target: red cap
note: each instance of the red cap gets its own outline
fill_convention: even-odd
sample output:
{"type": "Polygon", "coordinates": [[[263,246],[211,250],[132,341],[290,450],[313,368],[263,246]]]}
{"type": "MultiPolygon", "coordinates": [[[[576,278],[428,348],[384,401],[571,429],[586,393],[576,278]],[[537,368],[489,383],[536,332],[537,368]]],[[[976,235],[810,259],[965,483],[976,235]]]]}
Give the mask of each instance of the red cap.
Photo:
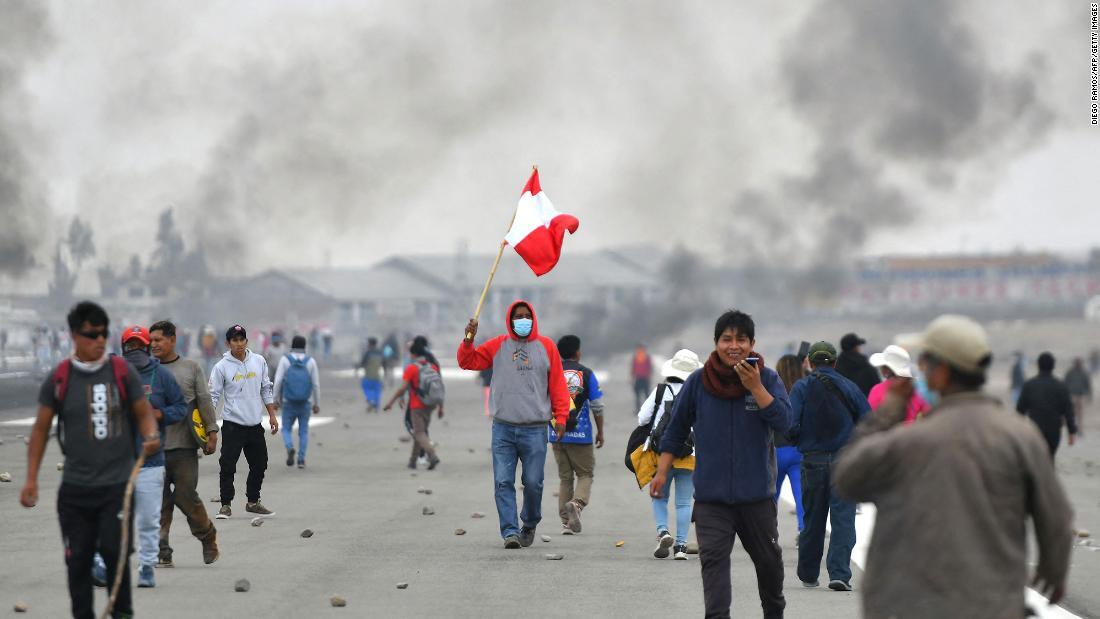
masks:
{"type": "Polygon", "coordinates": [[[151,342],[149,331],[145,328],[138,325],[134,325],[126,328],[122,333],[121,337],[121,341],[124,346],[129,341],[133,339],[137,339],[147,346],[149,346],[151,342]]]}

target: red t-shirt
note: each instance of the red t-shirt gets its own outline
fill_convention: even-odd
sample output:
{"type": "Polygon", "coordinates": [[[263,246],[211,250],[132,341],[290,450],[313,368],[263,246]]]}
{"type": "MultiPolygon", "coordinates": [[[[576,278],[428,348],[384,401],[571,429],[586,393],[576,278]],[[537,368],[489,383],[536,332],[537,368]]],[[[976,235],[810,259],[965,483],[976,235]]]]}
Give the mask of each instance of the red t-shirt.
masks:
{"type": "MultiPolygon", "coordinates": [[[[417,392],[419,385],[419,366],[417,362],[413,362],[406,367],[403,374],[403,380],[409,383],[409,409],[416,409],[426,408],[425,404],[421,400],[417,392]]],[[[432,364],[436,371],[439,372],[439,367],[432,364]]]]}

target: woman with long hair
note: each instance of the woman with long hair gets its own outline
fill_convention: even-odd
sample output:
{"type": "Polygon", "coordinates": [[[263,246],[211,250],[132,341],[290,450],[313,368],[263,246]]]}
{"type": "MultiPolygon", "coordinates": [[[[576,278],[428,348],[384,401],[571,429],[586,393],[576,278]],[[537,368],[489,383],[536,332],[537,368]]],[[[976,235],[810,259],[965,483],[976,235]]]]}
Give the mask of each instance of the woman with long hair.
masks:
{"type": "MultiPolygon", "coordinates": [[[[784,478],[789,478],[792,492],[795,502],[798,526],[798,530],[802,532],[804,513],[802,499],[800,466],[801,462],[801,455],[797,448],[783,435],[779,433],[773,433],[776,449],[777,471],[775,498],[778,502],[784,478]]],[[[785,388],[789,394],[795,383],[806,375],[802,361],[795,355],[788,354],[780,358],[775,367],[785,388]]]]}

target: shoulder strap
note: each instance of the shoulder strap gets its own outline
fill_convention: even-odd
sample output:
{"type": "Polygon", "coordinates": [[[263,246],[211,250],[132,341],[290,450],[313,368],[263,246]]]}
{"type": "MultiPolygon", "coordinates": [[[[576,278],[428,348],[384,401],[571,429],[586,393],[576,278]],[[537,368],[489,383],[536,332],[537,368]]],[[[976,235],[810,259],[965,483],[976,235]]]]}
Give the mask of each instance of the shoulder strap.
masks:
{"type": "Polygon", "coordinates": [[[665,391],[668,387],[668,383],[662,382],[658,384],[656,391],[653,410],[649,424],[651,428],[651,433],[655,424],[657,411],[663,402],[663,396],[665,391]]]}
{"type": "Polygon", "coordinates": [[[71,371],[72,364],[70,359],[64,359],[59,363],[55,369],[53,378],[54,386],[54,396],[59,406],[62,406],[66,394],[71,371]]]}
{"type": "Polygon", "coordinates": [[[824,375],[816,371],[810,374],[817,380],[835,397],[841,402],[848,411],[854,424],[858,423],[858,412],[848,399],[842,392],[832,379],[824,375]]]}

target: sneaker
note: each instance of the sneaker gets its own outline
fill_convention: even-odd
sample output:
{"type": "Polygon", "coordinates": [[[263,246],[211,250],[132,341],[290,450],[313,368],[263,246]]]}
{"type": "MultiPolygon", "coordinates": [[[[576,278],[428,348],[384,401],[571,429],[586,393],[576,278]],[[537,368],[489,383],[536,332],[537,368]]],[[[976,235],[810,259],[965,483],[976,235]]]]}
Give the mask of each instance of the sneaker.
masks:
{"type": "Polygon", "coordinates": [[[529,547],[532,545],[535,538],[535,529],[524,526],[521,529],[519,537],[520,544],[524,547],[529,547]]]}
{"type": "Polygon", "coordinates": [[[208,565],[217,561],[220,556],[220,551],[216,535],[212,538],[202,542],[203,562],[208,565]]]}
{"type": "Polygon", "coordinates": [[[430,461],[428,466],[428,470],[434,470],[438,465],[441,461],[438,457],[433,457],[430,461]]]}
{"type": "Polygon", "coordinates": [[[138,582],[137,586],[140,588],[153,588],[156,586],[155,579],[155,571],[153,565],[141,565],[138,574],[138,582]]]}
{"type": "Polygon", "coordinates": [[[519,537],[515,535],[510,535],[505,538],[504,543],[504,549],[518,549],[522,547],[519,537]]]}
{"type": "Polygon", "coordinates": [[[258,501],[251,503],[246,503],[245,508],[247,512],[259,515],[260,516],[271,516],[275,515],[275,512],[271,511],[258,501]]]}
{"type": "Polygon", "coordinates": [[[565,511],[567,516],[569,528],[575,533],[579,533],[582,531],[582,527],[579,514],[582,508],[574,501],[570,501],[565,504],[565,511]]]}
{"type": "Polygon", "coordinates": [[[306,466],[304,460],[299,460],[297,463],[297,467],[298,469],[302,469],[306,468],[306,466]]]}
{"type": "Polygon", "coordinates": [[[171,557],[166,556],[158,557],[158,561],[155,565],[156,568],[174,568],[174,563],[171,557]]]}
{"type": "Polygon", "coordinates": [[[658,547],[653,551],[653,556],[658,559],[663,559],[668,557],[670,553],[670,549],[674,543],[674,539],[668,531],[661,531],[658,535],[658,547]]]}
{"type": "Polygon", "coordinates": [[[563,535],[567,535],[571,536],[575,534],[574,533],[567,523],[562,523],[562,529],[561,534],[563,535]]]}
{"type": "Polygon", "coordinates": [[[819,587],[819,582],[815,580],[814,582],[801,581],[802,586],[805,588],[814,588],[819,587]]]}
{"type": "Polygon", "coordinates": [[[843,592],[846,591],[852,591],[852,587],[848,582],[838,579],[834,579],[830,581],[828,586],[831,590],[843,592]]]}
{"type": "Polygon", "coordinates": [[[107,587],[107,579],[106,566],[104,561],[100,555],[96,553],[93,558],[92,576],[95,586],[100,587],[107,587]]]}
{"type": "Polygon", "coordinates": [[[673,546],[674,560],[687,560],[688,558],[686,551],[686,544],[679,544],[673,546]]]}
{"type": "Polygon", "coordinates": [[[286,465],[289,467],[294,465],[295,450],[292,448],[287,449],[287,454],[286,465]]]}
{"type": "Polygon", "coordinates": [[[222,505],[214,519],[228,519],[232,516],[232,511],[230,505],[222,505]]]}

